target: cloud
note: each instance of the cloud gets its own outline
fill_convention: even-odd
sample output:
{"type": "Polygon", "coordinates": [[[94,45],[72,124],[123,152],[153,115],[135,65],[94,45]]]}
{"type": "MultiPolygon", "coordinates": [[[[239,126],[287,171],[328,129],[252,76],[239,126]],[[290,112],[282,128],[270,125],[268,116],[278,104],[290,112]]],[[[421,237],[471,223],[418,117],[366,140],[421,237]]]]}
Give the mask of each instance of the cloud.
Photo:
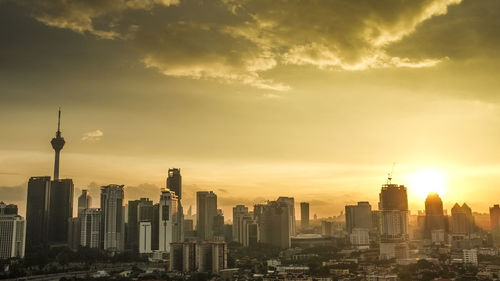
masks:
{"type": "Polygon", "coordinates": [[[267,90],[282,91],[290,90],[290,86],[272,78],[272,71],[279,67],[293,65],[311,65],[323,70],[358,71],[374,68],[412,68],[433,67],[448,56],[412,58],[403,53],[396,56],[389,54],[388,48],[411,35],[425,22],[434,17],[447,14],[450,6],[460,4],[462,0],[426,0],[404,1],[396,0],[362,1],[338,0],[325,1],[277,0],[272,1],[264,0],[151,0],[147,1],[129,0],[75,1],[37,1],[31,7],[34,18],[48,26],[69,29],[82,34],[89,33],[99,38],[122,40],[137,50],[145,67],[155,70],[167,76],[217,80],[226,83],[240,83],[267,90]]]}
{"type": "Polygon", "coordinates": [[[26,185],[20,185],[18,186],[0,186],[0,192],[1,196],[0,200],[5,202],[6,203],[17,203],[26,200],[27,190],[26,185]]]}
{"type": "Polygon", "coordinates": [[[89,132],[84,133],[82,137],[82,141],[89,142],[95,142],[99,141],[104,134],[103,133],[101,130],[97,129],[97,130],[89,132]]]}

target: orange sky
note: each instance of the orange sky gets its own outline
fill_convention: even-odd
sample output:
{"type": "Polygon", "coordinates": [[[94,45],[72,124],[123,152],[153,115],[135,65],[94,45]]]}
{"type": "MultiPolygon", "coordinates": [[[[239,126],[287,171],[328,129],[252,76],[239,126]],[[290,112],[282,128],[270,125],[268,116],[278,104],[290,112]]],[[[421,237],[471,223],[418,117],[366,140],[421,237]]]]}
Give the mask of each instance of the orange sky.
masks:
{"type": "Polygon", "coordinates": [[[113,183],[125,184],[129,200],[146,195],[157,201],[169,167],[180,167],[183,174],[185,206],[193,204],[196,190],[214,190],[228,218],[233,204],[249,204],[274,199],[281,195],[311,202],[311,213],[326,216],[336,215],[348,204],[367,200],[376,208],[379,190],[395,161],[394,183],[408,185],[411,210],[423,209],[423,190],[433,190],[432,181],[414,175],[430,169],[446,178],[440,188],[446,191],[442,201],[448,210],[456,202],[466,202],[476,211],[487,212],[489,206],[499,202],[500,168],[499,154],[500,124],[498,54],[500,47],[500,2],[492,0],[448,0],[384,1],[314,0],[308,1],[216,0],[132,1],[128,0],[27,2],[0,0],[0,184],[0,200],[24,205],[26,184],[29,176],[52,175],[53,152],[49,142],[56,130],[57,107],[63,108],[62,132],[67,142],[62,152],[61,176],[73,178],[77,192],[88,187],[98,199],[98,185],[113,183]]]}

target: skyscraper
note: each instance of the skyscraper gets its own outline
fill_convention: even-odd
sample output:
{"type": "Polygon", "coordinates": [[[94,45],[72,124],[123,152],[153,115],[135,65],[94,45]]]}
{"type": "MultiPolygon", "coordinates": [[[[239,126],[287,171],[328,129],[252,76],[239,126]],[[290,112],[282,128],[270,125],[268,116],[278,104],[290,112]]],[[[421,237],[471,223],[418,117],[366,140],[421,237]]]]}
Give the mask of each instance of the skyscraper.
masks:
{"type": "Polygon", "coordinates": [[[50,195],[51,182],[49,177],[31,177],[28,183],[26,217],[26,248],[28,252],[34,251],[39,248],[45,246],[48,241],[49,225],[50,195]]]}
{"type": "Polygon", "coordinates": [[[461,207],[457,202],[451,209],[451,231],[455,234],[465,234],[470,235],[474,230],[474,219],[471,208],[464,202],[461,207]]]}
{"type": "Polygon", "coordinates": [[[489,208],[490,218],[490,224],[493,241],[493,244],[498,247],[500,244],[500,205],[496,204],[494,206],[489,208]]]}
{"type": "Polygon", "coordinates": [[[214,216],[213,229],[212,229],[214,237],[216,237],[218,241],[223,240],[224,234],[224,217],[222,209],[217,209],[217,213],[215,217],[214,216]]]}
{"type": "Polygon", "coordinates": [[[58,128],[56,134],[56,136],[51,140],[51,144],[55,152],[54,173],[54,180],[58,180],[59,178],[59,164],[60,152],[64,146],[65,145],[65,141],[63,137],[61,136],[60,125],[61,114],[61,110],[59,108],[58,117],[58,128]]]}
{"type": "Polygon", "coordinates": [[[176,219],[179,226],[180,227],[176,230],[180,232],[177,234],[180,240],[184,240],[184,230],[183,226],[184,220],[184,215],[182,203],[182,179],[181,174],[179,168],[170,168],[168,171],[168,176],[166,182],[166,188],[174,192],[177,197],[177,214],[178,218],[176,219]]]}
{"type": "Polygon", "coordinates": [[[125,231],[124,226],[124,211],[123,202],[124,194],[123,185],[110,184],[112,185],[101,186],[101,225],[100,229],[101,243],[101,249],[107,250],[113,252],[120,252],[124,250],[124,235],[125,231]]]}
{"type": "Polygon", "coordinates": [[[290,220],[292,216],[289,215],[290,207],[286,202],[281,201],[271,201],[266,204],[260,205],[255,205],[254,210],[254,214],[260,230],[260,242],[270,244],[282,248],[289,248],[291,243],[290,226],[290,220]]]}
{"type": "Polygon", "coordinates": [[[80,216],[80,245],[86,247],[95,248],[99,248],[101,221],[101,210],[98,208],[90,208],[83,210],[80,216]]]}
{"type": "Polygon", "coordinates": [[[138,252],[139,240],[139,224],[142,222],[153,222],[153,202],[147,198],[141,198],[138,200],[128,201],[128,214],[127,235],[127,239],[126,243],[127,247],[128,248],[138,252]]]}
{"type": "Polygon", "coordinates": [[[380,259],[403,258],[408,257],[408,246],[407,242],[408,238],[408,207],[407,190],[405,186],[390,183],[393,178],[389,177],[387,183],[382,186],[379,196],[379,207],[381,218],[380,254],[380,259]]]}
{"type": "Polygon", "coordinates": [[[233,241],[243,244],[243,219],[247,214],[248,216],[248,207],[247,207],[243,205],[236,205],[233,209],[233,222],[232,229],[233,241]]]}
{"type": "Polygon", "coordinates": [[[78,217],[82,211],[86,209],[91,208],[92,203],[92,199],[88,191],[88,190],[83,189],[81,194],[78,198],[78,217]]]}
{"type": "Polygon", "coordinates": [[[371,205],[367,202],[358,202],[357,205],[346,205],[345,208],[346,230],[350,235],[352,233],[353,229],[357,228],[361,228],[371,230],[372,226],[372,216],[371,205]]]}
{"type": "Polygon", "coordinates": [[[6,259],[15,257],[20,258],[24,258],[25,248],[25,239],[26,223],[24,219],[20,216],[16,214],[0,214],[0,259],[6,259]]]}
{"type": "Polygon", "coordinates": [[[310,216],[309,211],[309,203],[307,202],[302,202],[300,203],[301,213],[301,227],[303,228],[307,228],[309,225],[309,220],[310,216]]]}
{"type": "Polygon", "coordinates": [[[49,242],[54,245],[62,245],[68,242],[68,223],[70,218],[71,220],[73,213],[73,206],[74,190],[73,181],[70,179],[60,179],[51,181],[50,194],[50,202],[49,215],[50,219],[49,228],[49,242]]]}
{"type": "Polygon", "coordinates": [[[289,218],[288,223],[289,221],[289,229],[290,237],[295,236],[296,232],[296,224],[295,209],[294,198],[292,197],[278,197],[277,202],[285,203],[288,207],[288,212],[289,218]]]}
{"type": "Polygon", "coordinates": [[[431,239],[432,231],[440,230],[445,231],[446,229],[445,223],[446,223],[443,211],[443,204],[441,199],[437,193],[429,193],[425,201],[425,212],[426,216],[425,219],[425,223],[424,238],[431,239]]]}
{"type": "Polygon", "coordinates": [[[178,204],[178,199],[174,192],[173,192],[168,189],[162,189],[159,204],[159,251],[164,252],[170,252],[170,243],[180,241],[179,232],[180,224],[179,226],[178,217],[179,217],[177,213],[178,209],[177,202],[178,204]]]}
{"type": "Polygon", "coordinates": [[[168,171],[168,175],[166,183],[166,187],[171,191],[175,193],[179,200],[182,199],[182,179],[181,175],[180,170],[179,168],[170,168],[168,171]]]}
{"type": "Polygon", "coordinates": [[[198,240],[213,240],[213,229],[214,219],[217,214],[217,198],[216,194],[211,191],[198,191],[196,195],[197,195],[197,224],[196,224],[198,240]]]}

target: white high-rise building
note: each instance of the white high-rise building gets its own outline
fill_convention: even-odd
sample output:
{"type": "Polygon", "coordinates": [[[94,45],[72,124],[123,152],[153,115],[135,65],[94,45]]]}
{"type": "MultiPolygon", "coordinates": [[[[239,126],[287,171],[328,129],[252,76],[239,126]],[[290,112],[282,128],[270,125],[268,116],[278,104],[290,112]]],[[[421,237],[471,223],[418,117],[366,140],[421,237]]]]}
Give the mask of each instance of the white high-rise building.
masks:
{"type": "Polygon", "coordinates": [[[124,194],[123,185],[113,185],[115,184],[101,187],[101,224],[100,233],[102,249],[114,252],[120,252],[124,250],[124,240],[125,236],[124,219],[124,209],[123,202],[124,194]]]}
{"type": "Polygon", "coordinates": [[[159,252],[170,252],[170,243],[174,242],[178,242],[180,240],[178,227],[180,227],[178,220],[179,216],[177,214],[178,209],[177,202],[178,204],[178,199],[174,192],[173,192],[168,189],[162,189],[159,204],[159,252]]]}
{"type": "Polygon", "coordinates": [[[80,213],[80,245],[92,248],[99,248],[100,231],[101,223],[101,210],[98,208],[91,208],[85,209],[80,213]]]}
{"type": "Polygon", "coordinates": [[[26,224],[24,219],[21,216],[13,214],[15,215],[0,215],[0,259],[6,259],[15,257],[22,258],[24,257],[25,247],[25,240],[26,224]]]}
{"type": "Polygon", "coordinates": [[[152,231],[152,226],[151,222],[147,221],[144,221],[139,223],[139,253],[152,253],[151,245],[152,231]]]}

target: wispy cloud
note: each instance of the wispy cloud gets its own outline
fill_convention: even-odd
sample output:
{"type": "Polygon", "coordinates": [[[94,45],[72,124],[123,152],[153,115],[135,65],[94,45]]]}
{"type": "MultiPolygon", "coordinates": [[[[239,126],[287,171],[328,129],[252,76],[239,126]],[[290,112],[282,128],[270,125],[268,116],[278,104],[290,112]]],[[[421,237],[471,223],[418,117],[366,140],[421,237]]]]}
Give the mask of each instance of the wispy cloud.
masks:
{"type": "Polygon", "coordinates": [[[96,142],[100,140],[104,134],[101,130],[97,129],[97,130],[89,132],[84,133],[82,137],[82,141],[89,142],[96,142]]]}

